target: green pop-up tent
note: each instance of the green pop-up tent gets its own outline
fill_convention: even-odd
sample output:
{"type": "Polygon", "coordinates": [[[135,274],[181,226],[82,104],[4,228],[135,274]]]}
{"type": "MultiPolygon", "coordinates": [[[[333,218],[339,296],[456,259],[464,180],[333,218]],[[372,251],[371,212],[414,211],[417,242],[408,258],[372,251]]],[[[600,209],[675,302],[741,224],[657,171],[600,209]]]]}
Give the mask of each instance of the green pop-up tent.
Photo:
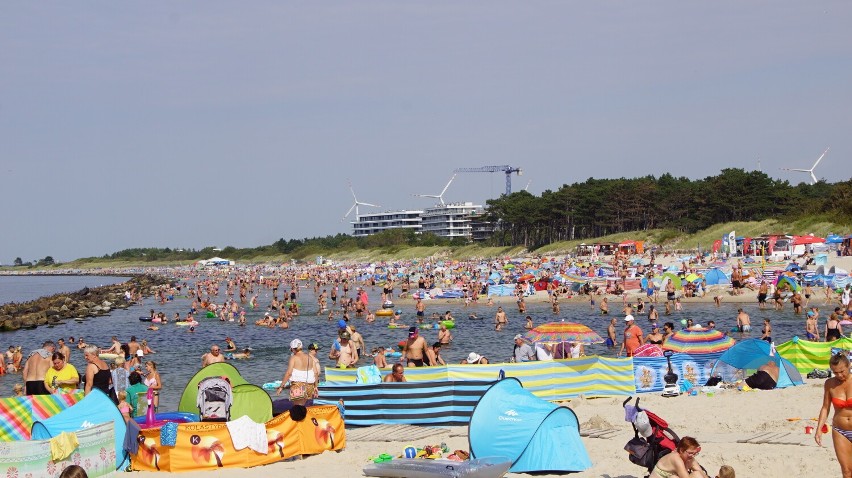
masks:
{"type": "Polygon", "coordinates": [[[247,382],[233,365],[223,362],[208,365],[199,370],[188,382],[183,392],[177,409],[182,412],[198,413],[197,401],[198,385],[203,379],[210,377],[226,377],[231,384],[233,396],[230,414],[234,419],[246,415],[257,423],[264,423],[272,418],[272,400],[262,388],[247,382]]]}

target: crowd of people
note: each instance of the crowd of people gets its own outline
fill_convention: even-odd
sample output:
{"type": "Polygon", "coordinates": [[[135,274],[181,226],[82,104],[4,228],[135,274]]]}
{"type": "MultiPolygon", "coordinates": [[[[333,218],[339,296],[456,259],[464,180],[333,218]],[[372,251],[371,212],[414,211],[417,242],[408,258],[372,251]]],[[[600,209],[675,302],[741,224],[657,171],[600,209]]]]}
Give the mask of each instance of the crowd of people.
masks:
{"type": "Polygon", "coordinates": [[[29,352],[25,359],[18,360],[20,367],[6,369],[11,373],[20,372],[23,384],[14,384],[13,389],[16,396],[70,393],[81,389],[86,396],[96,389],[107,395],[116,404],[128,420],[133,416],[137,406],[138,394],[146,392],[149,388],[155,390],[153,405],[156,409],[162,384],[156,362],[142,359],[146,356],[155,353],[144,340],[139,343],[134,335],[127,343],[121,343],[115,336],[111,345],[103,348],[86,343],[83,337],[60,338],[56,341],[46,340],[36,349],[29,352]],[[81,353],[86,364],[81,373],[70,361],[74,349],[81,353]],[[103,356],[114,357],[109,364],[103,356]],[[125,410],[122,403],[131,407],[125,410]]]}
{"type": "MultiPolygon", "coordinates": [[[[222,321],[245,323],[246,311],[267,308],[257,325],[284,329],[303,312],[298,291],[306,283],[315,290],[318,313],[333,321],[341,316],[328,356],[340,368],[374,365],[385,371],[383,382],[406,382],[405,368],[447,364],[440,352],[453,341],[453,333],[443,322],[454,320],[450,311],[426,318],[426,303],[418,294],[414,301],[415,324],[410,327],[398,359],[388,357],[391,351],[379,346],[369,350],[353,319],[376,320],[375,310],[370,309],[364,288],[376,286],[374,277],[360,280],[354,270],[335,271],[327,268],[283,270],[267,275],[261,268],[225,273],[214,272],[198,277],[192,286],[186,283],[161,291],[156,298],[163,304],[184,291],[192,306],[186,317],[174,316],[174,321],[192,321],[196,313],[213,314],[222,321]],[[437,326],[438,340],[430,344],[420,333],[419,327],[429,324],[437,326]],[[273,293],[267,304],[260,304],[259,294],[266,289],[273,293]]],[[[110,396],[126,419],[136,415],[139,395],[153,388],[155,409],[163,386],[155,362],[145,359],[154,352],[147,343],[132,337],[124,344],[114,336],[109,347],[89,346],[82,337],[45,342],[25,357],[20,347],[12,346],[6,353],[3,370],[13,373],[20,370],[24,384],[14,390],[20,394],[44,394],[81,389],[87,394],[96,388],[110,396]],[[86,364],[81,374],[68,362],[73,348],[82,351],[86,364]],[[109,363],[102,357],[104,353],[117,355],[109,363]]],[[[619,319],[612,317],[606,331],[606,344],[620,355],[632,356],[637,348],[646,343],[662,345],[677,329],[674,321],[660,323],[660,319],[684,308],[671,280],[660,289],[652,288],[631,301],[626,292],[621,295],[624,328],[619,335],[619,319]],[[649,333],[645,334],[636,317],[647,319],[649,333]]],[[[288,385],[290,401],[300,405],[315,397],[321,376],[320,344],[312,343],[305,348],[298,338],[290,341],[290,357],[276,396],[288,385]]],[[[852,315],[848,285],[838,297],[827,295],[827,300],[841,302],[821,325],[819,308],[813,304],[814,290],[805,286],[800,295],[796,290],[780,291],[792,304],[795,312],[804,314],[807,340],[832,340],[843,336],[842,322],[852,315]]],[[[382,285],[382,303],[410,296],[412,291],[438,284],[461,286],[479,292],[489,270],[462,265],[453,274],[443,270],[421,275],[417,282],[389,280],[382,285]]],[[[521,333],[513,337],[508,361],[521,362],[579,357],[585,354],[583,343],[530,344],[521,333]]],[[[826,398],[835,405],[834,431],[847,438],[852,434],[852,418],[846,416],[847,405],[836,406],[852,394],[847,388],[848,363],[832,359],[833,381],[826,382],[826,398]]],[[[682,448],[660,461],[652,476],[696,476],[698,444],[681,439],[682,448]]],[[[200,359],[200,367],[224,361],[225,352],[244,359],[251,355],[250,349],[238,350],[231,337],[225,337],[226,350],[215,344],[200,359]]],[[[589,288],[590,306],[602,315],[610,315],[610,298],[589,288]]],[[[560,297],[574,295],[569,289],[556,287],[552,281],[546,287],[551,308],[558,314],[560,297]]],[[[765,281],[754,282],[761,309],[768,298],[780,293],[765,281]]],[[[740,307],[735,318],[738,334],[751,333],[751,317],[740,307]]],[[[501,305],[497,307],[493,318],[495,330],[504,330],[511,319],[501,305]]],[[[473,365],[490,363],[490,359],[472,350],[460,363],[473,365]]],[[[516,288],[518,312],[526,312],[525,287],[516,288]]],[[[772,323],[766,318],[759,338],[772,342],[772,323]]],[[[749,286],[740,272],[732,286],[733,295],[749,286]]],[[[704,294],[707,289],[699,281],[691,291],[680,294],[704,294]]],[[[166,314],[151,310],[152,318],[167,324],[166,314]]],[[[397,310],[390,319],[391,324],[402,328],[397,310]]],[[[526,317],[525,330],[535,328],[531,315],[526,317]]],[[[852,451],[852,441],[840,444],[841,450],[852,451]]],[[[829,407],[825,405],[819,418],[825,422],[829,407]]],[[[686,318],[681,325],[685,328],[697,326],[686,318]]],[[[396,275],[393,267],[386,267],[388,278],[396,275]]],[[[646,269],[645,275],[650,278],[655,272],[646,269]]],[[[850,464],[840,460],[844,471],[850,464]]],[[[712,320],[705,327],[716,328],[712,320]]],[[[734,476],[723,471],[718,476],[734,476]]]]}

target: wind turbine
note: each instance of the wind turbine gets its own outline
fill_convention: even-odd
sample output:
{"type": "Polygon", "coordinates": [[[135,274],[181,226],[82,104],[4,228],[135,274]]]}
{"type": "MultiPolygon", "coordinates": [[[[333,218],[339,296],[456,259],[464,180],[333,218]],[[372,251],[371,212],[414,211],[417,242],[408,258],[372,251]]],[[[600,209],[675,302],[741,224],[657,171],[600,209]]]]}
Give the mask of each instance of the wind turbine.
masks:
{"type": "Polygon", "coordinates": [[[808,169],[780,168],[786,171],[805,172],[809,173],[813,182],[811,184],[817,184],[818,180],[814,173],[814,171],[817,166],[831,148],[827,148],[820,156],[813,165],[810,169],[808,169]]]}
{"type": "Polygon", "coordinates": [[[446,191],[457,175],[455,173],[443,189],[439,195],[414,194],[413,196],[419,197],[423,197],[434,198],[439,199],[441,205],[445,205],[443,198],[443,196],[446,191]]]}
{"type": "Polygon", "coordinates": [[[531,178],[523,189],[524,191],[528,191],[528,189],[531,183],[531,178]]]}
{"type": "Polygon", "coordinates": [[[352,212],[354,210],[356,214],[356,221],[359,216],[359,205],[375,207],[381,207],[381,206],[369,203],[362,202],[358,201],[351,184],[349,181],[349,188],[352,195],[354,199],[354,203],[340,221],[343,222],[352,212]]]}

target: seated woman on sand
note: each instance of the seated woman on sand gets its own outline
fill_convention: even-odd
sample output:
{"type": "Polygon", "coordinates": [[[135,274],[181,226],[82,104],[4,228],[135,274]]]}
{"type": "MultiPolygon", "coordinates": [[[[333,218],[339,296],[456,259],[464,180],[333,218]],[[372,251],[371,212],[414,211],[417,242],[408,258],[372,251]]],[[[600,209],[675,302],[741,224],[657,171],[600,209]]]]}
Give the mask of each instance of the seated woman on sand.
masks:
{"type": "Polygon", "coordinates": [[[707,478],[707,475],[696,459],[700,452],[701,448],[697,441],[693,437],[684,436],[680,441],[675,451],[669,453],[660,459],[655,466],[649,478],[669,478],[673,477],[684,478],[694,477],[703,478],[707,478]]]}

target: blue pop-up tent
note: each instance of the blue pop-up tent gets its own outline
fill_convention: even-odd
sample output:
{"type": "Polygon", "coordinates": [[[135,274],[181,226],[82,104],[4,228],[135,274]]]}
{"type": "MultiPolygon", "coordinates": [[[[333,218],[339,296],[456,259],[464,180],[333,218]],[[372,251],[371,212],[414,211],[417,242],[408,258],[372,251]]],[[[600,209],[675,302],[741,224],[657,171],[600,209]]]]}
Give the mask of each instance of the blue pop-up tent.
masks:
{"type": "Polygon", "coordinates": [[[705,280],[707,285],[729,284],[730,280],[726,274],[716,267],[707,271],[704,275],[705,280]]]}
{"type": "Polygon", "coordinates": [[[469,443],[472,458],[501,457],[513,463],[509,471],[519,473],[551,472],[555,473],[578,472],[590,468],[592,464],[579,433],[579,422],[574,412],[569,408],[543,400],[524,389],[520,381],[514,378],[506,378],[494,384],[486,391],[472,412],[469,427],[469,443]]]}
{"type": "Polygon", "coordinates": [[[93,389],[88,395],[74,405],[44,420],[34,422],[32,426],[32,440],[46,440],[54,437],[64,432],[76,432],[93,426],[111,421],[114,422],[116,469],[121,469],[129,464],[128,454],[122,449],[127,427],[124,419],[118,409],[109,397],[97,389],[93,389]]]}
{"type": "Polygon", "coordinates": [[[800,373],[790,361],[780,356],[777,352],[771,354],[771,345],[763,340],[754,338],[740,341],[721,355],[711,371],[711,376],[718,374],[726,381],[731,381],[741,375],[743,379],[771,360],[779,366],[779,377],[775,388],[783,388],[804,384],[800,373]]]}

